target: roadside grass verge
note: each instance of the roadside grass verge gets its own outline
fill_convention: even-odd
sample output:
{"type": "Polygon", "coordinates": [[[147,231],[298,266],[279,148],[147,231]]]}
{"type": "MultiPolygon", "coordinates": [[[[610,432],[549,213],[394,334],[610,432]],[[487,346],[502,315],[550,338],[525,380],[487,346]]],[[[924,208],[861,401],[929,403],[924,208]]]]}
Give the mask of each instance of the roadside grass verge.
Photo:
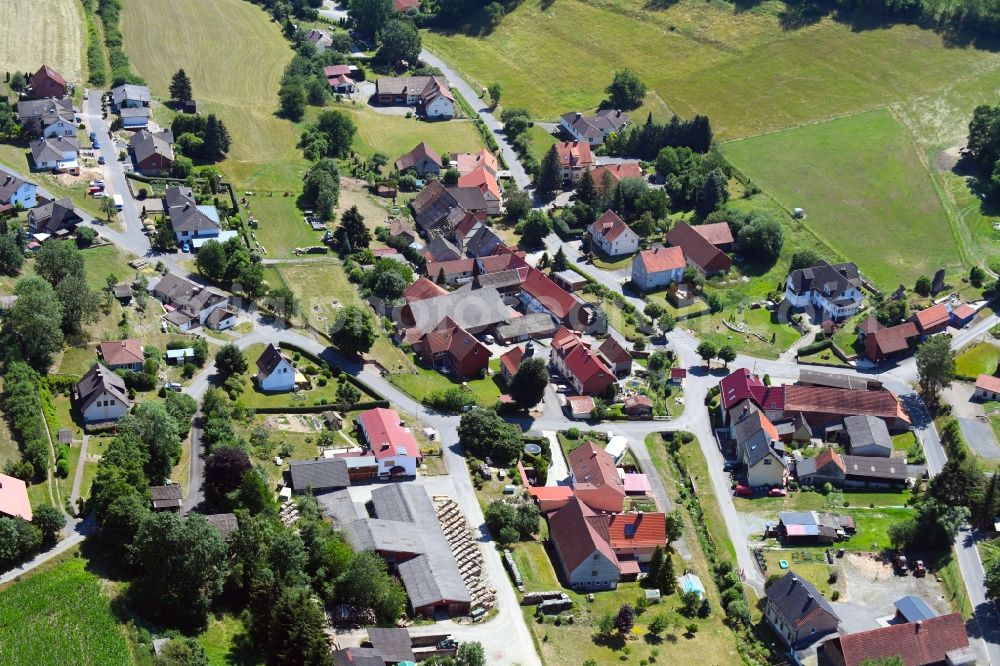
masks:
{"type": "Polygon", "coordinates": [[[956,357],[955,370],[958,377],[974,381],[979,374],[985,374],[992,375],[997,369],[1000,358],[1000,347],[986,342],[982,342],[969,347],[956,357]]]}

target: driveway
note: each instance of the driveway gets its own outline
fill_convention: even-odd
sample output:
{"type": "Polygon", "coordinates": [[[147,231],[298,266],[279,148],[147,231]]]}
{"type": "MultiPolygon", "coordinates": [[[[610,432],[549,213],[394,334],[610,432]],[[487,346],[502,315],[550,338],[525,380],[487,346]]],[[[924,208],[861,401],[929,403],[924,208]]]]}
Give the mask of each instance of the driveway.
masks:
{"type": "Polygon", "coordinates": [[[988,460],[995,460],[1000,459],[1000,449],[992,428],[985,416],[977,417],[957,417],[962,434],[972,450],[978,455],[988,460]]]}
{"type": "Polygon", "coordinates": [[[318,14],[322,17],[337,22],[348,19],[348,9],[345,3],[340,3],[333,0],[324,0],[322,7],[318,9],[318,14]]]}

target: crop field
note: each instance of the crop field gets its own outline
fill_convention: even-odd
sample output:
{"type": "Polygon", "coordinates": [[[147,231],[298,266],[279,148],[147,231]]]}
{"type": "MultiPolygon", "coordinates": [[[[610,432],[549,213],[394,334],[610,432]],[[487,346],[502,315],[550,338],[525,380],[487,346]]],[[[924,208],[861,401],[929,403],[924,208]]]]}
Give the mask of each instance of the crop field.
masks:
{"type": "Polygon", "coordinates": [[[73,559],[11,586],[0,593],[0,663],[7,664],[61,665],[66,664],[105,666],[133,663],[127,641],[111,610],[111,601],[103,594],[101,579],[85,570],[86,562],[81,559],[73,559]]]}
{"type": "Polygon", "coordinates": [[[193,92],[201,113],[216,113],[224,121],[232,136],[232,150],[221,168],[243,189],[289,189],[297,184],[306,164],[296,147],[299,131],[294,124],[274,115],[278,107],[277,93],[283,70],[294,54],[277,27],[263,10],[242,0],[174,0],[170,2],[149,2],[141,0],[125,0],[122,18],[125,49],[135,70],[147,80],[154,95],[166,100],[171,76],[182,67],[192,80],[193,92]],[[170,39],[164,39],[164,26],[183,26],[182,30],[172,30],[170,39]]]}
{"type": "Polygon", "coordinates": [[[83,78],[83,52],[85,36],[84,20],[78,0],[4,0],[0,33],[0,71],[27,71],[34,72],[44,63],[59,71],[68,82],[79,84],[83,78]],[[34,35],[34,39],[25,39],[29,35],[34,35]]]}
{"type": "Polygon", "coordinates": [[[962,265],[960,252],[951,227],[928,171],[921,165],[916,149],[907,132],[887,111],[881,110],[723,144],[725,156],[786,208],[801,207],[807,211],[806,225],[820,238],[854,262],[866,275],[884,288],[894,288],[900,281],[910,286],[919,275],[932,275],[937,268],[953,269],[962,265]]]}

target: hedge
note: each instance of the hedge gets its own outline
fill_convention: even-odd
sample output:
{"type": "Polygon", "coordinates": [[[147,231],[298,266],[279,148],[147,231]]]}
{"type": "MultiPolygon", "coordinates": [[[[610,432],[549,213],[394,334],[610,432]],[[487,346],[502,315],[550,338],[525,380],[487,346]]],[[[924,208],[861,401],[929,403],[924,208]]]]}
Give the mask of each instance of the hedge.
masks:
{"type": "MultiPolygon", "coordinates": [[[[321,368],[329,366],[327,362],[322,360],[319,356],[300,347],[291,343],[279,342],[279,348],[298,354],[315,364],[321,368]]],[[[382,401],[382,396],[377,393],[352,375],[341,371],[337,377],[338,381],[345,379],[361,390],[364,394],[376,399],[375,402],[382,401]]]]}
{"type": "MultiPolygon", "coordinates": [[[[293,414],[318,413],[332,410],[335,411],[340,409],[340,406],[336,404],[325,404],[323,405],[314,405],[262,407],[255,408],[255,412],[259,414],[293,414]]],[[[361,402],[352,406],[350,411],[366,410],[376,408],[390,408],[390,403],[386,400],[374,400],[372,401],[361,402]]]]}
{"type": "Polygon", "coordinates": [[[832,339],[827,339],[806,345],[798,349],[797,356],[807,356],[828,349],[832,346],[832,339]]]}

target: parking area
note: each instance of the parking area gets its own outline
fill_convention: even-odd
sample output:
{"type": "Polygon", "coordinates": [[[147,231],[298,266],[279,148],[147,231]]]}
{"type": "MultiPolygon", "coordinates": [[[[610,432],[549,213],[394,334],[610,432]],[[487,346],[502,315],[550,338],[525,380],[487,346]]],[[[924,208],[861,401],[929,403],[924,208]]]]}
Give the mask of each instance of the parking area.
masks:
{"type": "Polygon", "coordinates": [[[905,596],[911,595],[921,597],[938,615],[952,612],[941,585],[932,574],[919,578],[912,575],[900,576],[895,574],[891,565],[881,557],[871,554],[848,554],[837,560],[843,582],[840,598],[833,605],[841,618],[843,633],[851,633],[873,629],[887,624],[896,611],[893,603],[905,596]]]}

